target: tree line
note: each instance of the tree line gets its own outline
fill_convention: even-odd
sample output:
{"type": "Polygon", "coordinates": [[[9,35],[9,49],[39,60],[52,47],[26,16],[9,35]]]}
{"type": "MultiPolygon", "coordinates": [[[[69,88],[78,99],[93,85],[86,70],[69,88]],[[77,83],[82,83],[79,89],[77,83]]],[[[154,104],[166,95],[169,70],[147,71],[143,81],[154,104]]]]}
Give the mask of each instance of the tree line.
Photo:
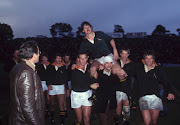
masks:
{"type": "MultiPolygon", "coordinates": [[[[9,60],[12,56],[13,50],[18,48],[24,41],[29,40],[33,40],[37,41],[41,51],[49,54],[53,62],[53,55],[58,52],[63,54],[63,53],[67,52],[71,55],[73,60],[75,60],[83,37],[79,37],[73,38],[69,36],[66,36],[62,38],[57,37],[58,34],[65,31],[72,31],[72,29],[71,25],[62,23],[57,25],[59,26],[58,30],[56,30],[56,25],[58,24],[53,24],[50,30],[54,33],[54,37],[50,38],[34,38],[30,37],[24,38],[19,38],[13,39],[13,32],[10,26],[6,24],[0,24],[0,40],[1,44],[0,49],[0,57],[1,61],[5,61],[9,60]]],[[[153,49],[156,53],[157,58],[156,60],[161,63],[180,63],[180,52],[179,54],[180,46],[180,36],[175,36],[161,35],[166,33],[166,31],[165,27],[161,26],[158,25],[152,33],[152,35],[145,38],[123,38],[115,39],[116,44],[119,51],[121,46],[128,46],[131,50],[131,59],[136,62],[142,58],[142,54],[144,50],[149,49],[153,49]]],[[[120,32],[124,33],[124,31],[122,27],[118,25],[114,25],[114,32],[120,32]]],[[[78,30],[79,34],[81,32],[81,28],[79,27],[78,26],[78,30]]],[[[178,28],[177,31],[180,32],[180,28],[178,28]]]]}
{"type": "MultiPolygon", "coordinates": [[[[51,32],[52,37],[58,37],[62,36],[62,33],[65,32],[71,33],[73,28],[72,27],[70,24],[66,23],[59,22],[61,23],[56,23],[52,25],[50,29],[50,34],[51,32]]],[[[13,31],[10,25],[2,23],[0,23],[0,42],[3,41],[9,40],[13,39],[14,35],[13,36],[13,31]]],[[[170,33],[170,31],[166,30],[166,28],[165,27],[161,25],[157,25],[153,32],[152,31],[152,36],[163,35],[170,33]]],[[[120,32],[124,34],[125,31],[124,30],[122,26],[115,24],[114,27],[114,32],[120,32]]],[[[78,27],[76,33],[77,37],[79,37],[82,30],[80,27],[78,27]]],[[[180,36],[180,28],[177,28],[176,30],[180,36]]]]}

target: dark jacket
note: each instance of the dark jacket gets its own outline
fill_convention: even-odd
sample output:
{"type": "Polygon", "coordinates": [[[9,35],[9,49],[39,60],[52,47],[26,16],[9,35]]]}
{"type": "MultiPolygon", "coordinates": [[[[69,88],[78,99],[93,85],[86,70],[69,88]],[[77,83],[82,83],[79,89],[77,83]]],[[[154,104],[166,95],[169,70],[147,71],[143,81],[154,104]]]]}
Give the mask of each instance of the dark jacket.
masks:
{"type": "Polygon", "coordinates": [[[103,73],[103,71],[99,71],[98,74],[98,78],[97,80],[99,84],[99,86],[96,91],[95,94],[96,92],[97,102],[95,104],[95,108],[97,113],[103,113],[105,112],[108,105],[109,102],[109,108],[112,109],[116,109],[117,105],[116,96],[116,88],[114,88],[118,85],[116,84],[120,84],[119,80],[117,76],[111,73],[111,75],[109,76],[103,73]]]}
{"type": "Polygon", "coordinates": [[[22,61],[14,67],[11,71],[10,76],[10,101],[9,120],[9,124],[7,125],[44,125],[44,103],[43,92],[40,79],[36,72],[35,73],[35,69],[32,64],[28,61],[22,61]]]}
{"type": "MultiPolygon", "coordinates": [[[[67,76],[67,80],[70,81],[71,81],[71,77],[72,69],[71,68],[73,64],[73,62],[70,62],[68,66],[63,65],[66,67],[67,76]]],[[[64,64],[64,63],[63,62],[63,64],[64,64]]]]}
{"type": "Polygon", "coordinates": [[[135,68],[126,68],[126,70],[127,74],[132,73],[134,74],[137,80],[138,85],[139,97],[143,97],[142,96],[155,94],[156,96],[160,97],[160,93],[159,84],[163,84],[166,89],[167,89],[168,93],[173,93],[172,86],[172,85],[167,76],[165,71],[164,70],[161,66],[155,66],[155,68],[150,70],[151,71],[145,72],[144,65],[143,63],[137,63],[135,66],[135,68]]]}
{"type": "Polygon", "coordinates": [[[64,84],[67,89],[67,81],[68,83],[67,78],[67,74],[66,67],[62,65],[61,68],[60,66],[56,72],[55,66],[53,63],[52,65],[48,65],[47,70],[47,75],[48,75],[47,79],[47,83],[45,84],[50,85],[63,85],[64,84]]]}

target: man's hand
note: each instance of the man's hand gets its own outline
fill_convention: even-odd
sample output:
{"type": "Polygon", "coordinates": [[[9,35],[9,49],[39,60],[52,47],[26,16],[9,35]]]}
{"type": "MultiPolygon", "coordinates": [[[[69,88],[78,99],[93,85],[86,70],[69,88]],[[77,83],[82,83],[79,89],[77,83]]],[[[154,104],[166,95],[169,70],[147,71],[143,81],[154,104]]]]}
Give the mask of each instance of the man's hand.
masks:
{"type": "Polygon", "coordinates": [[[118,65],[116,68],[116,66],[112,68],[112,73],[117,75],[119,79],[123,80],[124,78],[128,76],[126,72],[121,68],[120,69],[118,65]]]}
{"type": "Polygon", "coordinates": [[[167,99],[170,100],[174,100],[175,98],[175,96],[173,94],[169,93],[167,99]]]}
{"type": "Polygon", "coordinates": [[[52,85],[48,85],[48,90],[52,90],[52,85]]]}
{"type": "Polygon", "coordinates": [[[78,66],[75,64],[73,64],[71,67],[72,71],[73,70],[78,66]]]}
{"type": "Polygon", "coordinates": [[[94,83],[90,85],[91,88],[96,90],[99,86],[99,83],[94,83]]]}
{"type": "Polygon", "coordinates": [[[119,65],[115,64],[114,66],[113,64],[112,72],[113,74],[120,75],[125,77],[129,76],[127,74],[119,65]]]}
{"type": "Polygon", "coordinates": [[[66,97],[69,97],[70,95],[71,90],[69,89],[67,89],[66,92],[66,97]]]}
{"type": "Polygon", "coordinates": [[[122,69],[119,71],[119,74],[124,76],[127,77],[128,76],[126,72],[122,69]]]}
{"type": "Polygon", "coordinates": [[[98,67],[99,69],[100,70],[104,70],[104,66],[102,64],[98,67]]]}

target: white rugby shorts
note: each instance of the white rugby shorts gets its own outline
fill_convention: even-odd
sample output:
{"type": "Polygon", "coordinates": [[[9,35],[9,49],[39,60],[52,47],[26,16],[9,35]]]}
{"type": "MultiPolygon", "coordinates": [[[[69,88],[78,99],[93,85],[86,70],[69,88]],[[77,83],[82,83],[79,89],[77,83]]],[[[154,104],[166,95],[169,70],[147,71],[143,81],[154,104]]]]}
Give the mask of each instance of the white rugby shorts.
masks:
{"type": "Polygon", "coordinates": [[[128,95],[127,97],[126,93],[120,91],[116,91],[116,97],[117,103],[119,103],[123,100],[128,100],[128,95]]]}
{"type": "Polygon", "coordinates": [[[46,90],[48,90],[48,88],[46,84],[46,81],[41,81],[43,92],[46,90]]]}
{"type": "Polygon", "coordinates": [[[65,89],[64,91],[65,87],[64,84],[62,85],[52,85],[52,90],[49,90],[49,95],[54,95],[65,94],[65,89]]]}
{"type": "Polygon", "coordinates": [[[88,90],[84,92],[76,92],[72,90],[71,93],[71,108],[78,108],[82,106],[92,106],[92,102],[87,99],[90,98],[92,95],[92,90],[88,90]]]}
{"type": "Polygon", "coordinates": [[[146,110],[153,109],[161,111],[163,110],[163,107],[162,100],[154,94],[152,95],[147,95],[140,98],[139,101],[140,110],[143,111],[141,110],[146,110]]]}

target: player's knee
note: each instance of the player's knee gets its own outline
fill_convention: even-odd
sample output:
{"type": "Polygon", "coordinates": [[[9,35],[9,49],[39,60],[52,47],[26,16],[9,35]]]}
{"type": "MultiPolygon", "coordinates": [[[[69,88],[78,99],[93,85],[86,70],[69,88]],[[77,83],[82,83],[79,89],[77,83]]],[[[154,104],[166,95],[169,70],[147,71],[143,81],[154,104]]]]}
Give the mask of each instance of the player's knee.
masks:
{"type": "Polygon", "coordinates": [[[77,118],[77,122],[80,123],[82,122],[82,118],[77,118]]]}
{"type": "Polygon", "coordinates": [[[130,116],[130,106],[123,106],[123,108],[124,116],[128,118],[129,120],[130,116]]]}
{"type": "Polygon", "coordinates": [[[151,121],[153,125],[157,123],[157,118],[152,119],[151,121]]]}

